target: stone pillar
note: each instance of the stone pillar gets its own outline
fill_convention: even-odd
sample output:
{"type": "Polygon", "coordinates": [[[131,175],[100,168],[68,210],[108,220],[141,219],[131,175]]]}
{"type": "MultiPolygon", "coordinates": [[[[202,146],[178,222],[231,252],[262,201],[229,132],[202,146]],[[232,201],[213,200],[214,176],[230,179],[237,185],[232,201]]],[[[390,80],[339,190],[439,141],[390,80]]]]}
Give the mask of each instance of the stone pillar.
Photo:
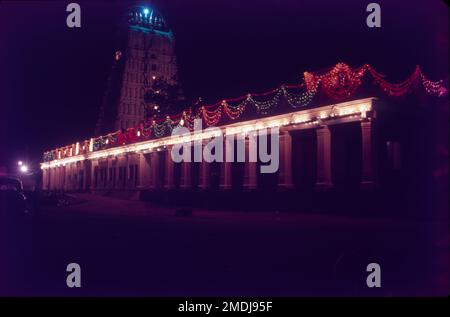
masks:
{"type": "Polygon", "coordinates": [[[316,190],[324,190],[328,189],[332,187],[331,164],[331,133],[328,127],[324,126],[316,130],[317,142],[317,169],[316,190]]]}
{"type": "Polygon", "coordinates": [[[76,182],[75,175],[77,175],[76,170],[76,163],[70,163],[67,167],[66,172],[67,184],[67,188],[70,192],[71,191],[75,190],[75,184],[76,182]]]}
{"type": "Polygon", "coordinates": [[[98,164],[98,168],[97,185],[97,189],[103,189],[104,187],[103,171],[104,167],[103,160],[101,159],[99,159],[98,164]]]}
{"type": "Polygon", "coordinates": [[[367,120],[361,122],[362,144],[362,158],[361,188],[367,189],[371,188],[375,185],[376,181],[376,177],[375,156],[373,137],[373,125],[371,121],[367,120]]]}
{"type": "Polygon", "coordinates": [[[55,168],[49,168],[48,170],[49,174],[48,189],[49,190],[53,190],[54,188],[55,180],[54,182],[55,168]]]}
{"type": "Polygon", "coordinates": [[[58,190],[60,190],[60,192],[63,188],[63,168],[64,167],[60,166],[58,168],[58,190]]]}
{"type": "Polygon", "coordinates": [[[54,188],[52,188],[54,184],[54,180],[53,179],[54,175],[54,171],[53,168],[48,168],[48,175],[47,186],[47,190],[51,190],[54,188]]]}
{"type": "MultiPolygon", "coordinates": [[[[96,189],[95,186],[95,170],[98,165],[96,161],[91,161],[90,178],[90,189],[91,191],[96,189]]],[[[98,174],[97,176],[97,183],[98,181],[98,174]]]]}
{"type": "Polygon", "coordinates": [[[66,179],[67,180],[66,172],[66,168],[65,164],[62,168],[62,184],[61,189],[62,187],[63,191],[66,191],[67,189],[67,183],[66,179]]]}
{"type": "Polygon", "coordinates": [[[61,177],[62,179],[62,166],[59,166],[58,169],[58,181],[57,185],[58,183],[57,189],[60,190],[61,190],[62,181],[61,177]]]}
{"type": "Polygon", "coordinates": [[[227,155],[227,152],[230,152],[232,149],[225,139],[224,140],[223,162],[221,162],[220,181],[219,188],[222,190],[228,190],[232,188],[232,163],[230,160],[230,155],[227,155]],[[228,156],[228,161],[227,159],[228,156]]]}
{"type": "Polygon", "coordinates": [[[45,170],[47,174],[46,179],[44,186],[45,190],[50,190],[51,188],[51,168],[48,168],[45,170]]]}
{"type": "MultiPolygon", "coordinates": [[[[112,182],[110,177],[111,177],[110,173],[110,169],[112,165],[111,159],[110,157],[106,157],[106,164],[105,187],[107,189],[111,189],[112,187],[112,182]]],[[[112,171],[111,172],[112,174],[112,171]]]]}
{"type": "Polygon", "coordinates": [[[49,171],[50,182],[49,185],[49,190],[53,190],[55,187],[55,168],[50,168],[49,171]]]}
{"type": "Polygon", "coordinates": [[[126,161],[125,168],[125,189],[129,189],[130,187],[130,168],[129,170],[130,164],[130,154],[128,153],[126,154],[125,155],[125,163],[126,161]]]}
{"type": "Polygon", "coordinates": [[[54,169],[54,189],[57,190],[59,189],[59,166],[56,166],[54,169]]]}
{"type": "Polygon", "coordinates": [[[60,166],[57,166],[55,169],[55,188],[56,190],[60,190],[60,176],[61,172],[60,170],[60,166]]]}
{"type": "Polygon", "coordinates": [[[57,190],[61,190],[61,166],[58,166],[56,169],[56,188],[57,190]]]}
{"type": "Polygon", "coordinates": [[[91,185],[91,181],[92,173],[91,174],[92,166],[92,162],[89,160],[85,160],[83,163],[82,167],[84,175],[83,180],[83,189],[87,191],[91,190],[92,189],[91,185]]]}
{"type": "Polygon", "coordinates": [[[42,180],[42,190],[47,190],[48,188],[48,169],[44,169],[42,174],[43,175],[42,180]]]}
{"type": "Polygon", "coordinates": [[[168,146],[167,149],[165,157],[165,173],[164,188],[169,190],[174,188],[175,187],[174,178],[174,162],[171,156],[172,146],[168,146]]]}
{"type": "Polygon", "coordinates": [[[140,153],[138,155],[138,175],[139,173],[138,181],[138,185],[137,185],[139,189],[145,189],[149,181],[148,172],[148,164],[146,158],[146,154],[140,153]]]}
{"type": "MultiPolygon", "coordinates": [[[[190,157],[186,157],[189,161],[185,160],[184,159],[181,163],[181,176],[180,187],[183,191],[184,190],[190,189],[192,185],[191,172],[192,163],[190,162],[190,157]]],[[[190,152],[192,149],[191,147],[190,152]]]]}
{"type": "Polygon", "coordinates": [[[54,168],[49,168],[48,171],[49,176],[47,177],[49,178],[48,181],[48,190],[53,190],[54,188],[54,177],[55,171],[54,173],[54,168]]]}
{"type": "MultiPolygon", "coordinates": [[[[199,181],[198,188],[202,190],[207,190],[210,186],[210,168],[211,164],[207,162],[206,161],[203,157],[203,155],[202,155],[202,159],[200,163],[199,174],[199,181]]],[[[204,147],[205,147],[207,143],[203,143],[201,148],[202,150],[202,154],[203,154],[204,147]]]]}
{"type": "Polygon", "coordinates": [[[64,191],[68,191],[69,187],[69,183],[68,178],[70,170],[70,164],[68,165],[63,165],[63,189],[64,191]]]}
{"type": "Polygon", "coordinates": [[[70,165],[65,165],[62,167],[63,173],[63,185],[62,187],[64,191],[67,191],[69,187],[67,186],[69,185],[68,178],[68,171],[70,171],[70,165]]]}
{"type": "Polygon", "coordinates": [[[280,134],[279,141],[280,147],[279,160],[280,162],[278,180],[278,188],[290,189],[294,187],[293,183],[292,172],[292,138],[289,131],[285,131],[280,134]]]}
{"type": "Polygon", "coordinates": [[[42,190],[44,190],[44,191],[48,189],[48,180],[49,172],[48,174],[49,169],[47,168],[42,170],[42,190]]]}
{"type": "Polygon", "coordinates": [[[61,188],[61,183],[62,185],[61,178],[62,173],[61,170],[61,166],[58,166],[57,169],[57,190],[59,190],[60,192],[61,188]]]}
{"type": "Polygon", "coordinates": [[[200,164],[200,168],[199,187],[200,189],[205,190],[209,188],[210,184],[210,163],[209,163],[204,160],[202,160],[202,161],[200,164]]]}
{"type": "Polygon", "coordinates": [[[56,181],[57,167],[52,167],[51,170],[51,175],[50,173],[51,181],[50,188],[51,190],[55,190],[56,188],[56,181]]]}
{"type": "Polygon", "coordinates": [[[256,135],[254,138],[250,136],[245,139],[246,158],[244,170],[244,177],[243,188],[247,190],[251,190],[256,189],[258,185],[257,182],[257,152],[256,135]]]}
{"type": "Polygon", "coordinates": [[[52,168],[52,190],[56,190],[58,185],[57,183],[58,177],[57,179],[58,175],[58,167],[56,166],[52,168]]]}
{"type": "Polygon", "coordinates": [[[151,177],[150,188],[155,189],[157,189],[159,186],[159,160],[159,155],[157,151],[155,151],[151,153],[151,161],[150,165],[151,171],[151,177]]]}
{"type": "Polygon", "coordinates": [[[151,154],[147,153],[140,153],[138,158],[139,164],[138,172],[139,174],[139,181],[138,185],[140,189],[147,189],[150,187],[151,183],[151,154]]]}

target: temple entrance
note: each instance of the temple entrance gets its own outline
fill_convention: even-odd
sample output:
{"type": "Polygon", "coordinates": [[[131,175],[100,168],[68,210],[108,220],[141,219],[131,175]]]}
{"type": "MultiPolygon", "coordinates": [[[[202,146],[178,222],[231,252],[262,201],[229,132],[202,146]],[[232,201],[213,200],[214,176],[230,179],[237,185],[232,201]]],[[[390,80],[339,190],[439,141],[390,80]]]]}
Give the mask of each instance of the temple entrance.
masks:
{"type": "Polygon", "coordinates": [[[332,132],[331,144],[332,148],[331,160],[332,168],[332,176],[333,184],[336,189],[351,190],[357,190],[360,188],[361,172],[361,127],[359,122],[353,122],[329,127],[332,132]]]}
{"type": "Polygon", "coordinates": [[[317,154],[316,145],[316,134],[314,129],[309,129],[307,130],[291,131],[292,141],[292,166],[294,186],[301,190],[313,190],[315,185],[316,179],[317,154]]]}

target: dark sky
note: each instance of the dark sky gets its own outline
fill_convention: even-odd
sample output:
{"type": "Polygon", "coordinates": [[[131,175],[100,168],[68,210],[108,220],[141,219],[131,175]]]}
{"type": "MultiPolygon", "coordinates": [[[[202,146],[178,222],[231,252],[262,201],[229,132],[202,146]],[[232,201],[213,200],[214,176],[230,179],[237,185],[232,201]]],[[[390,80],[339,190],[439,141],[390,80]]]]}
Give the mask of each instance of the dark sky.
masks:
{"type": "MultiPolygon", "coordinates": [[[[411,73],[416,64],[420,64],[427,75],[432,79],[448,78],[449,31],[449,11],[443,1],[434,0],[424,1],[377,1],[381,6],[382,28],[369,30],[365,22],[367,15],[365,8],[372,1],[274,0],[157,0],[148,2],[161,11],[172,28],[176,39],[176,51],[180,76],[187,98],[201,97],[210,102],[251,92],[265,91],[284,83],[298,83],[303,71],[323,69],[343,60],[353,66],[369,63],[393,81],[401,80],[411,73]]],[[[137,1],[91,1],[0,1],[0,115],[1,132],[0,166],[24,157],[27,147],[31,158],[38,161],[43,151],[88,138],[93,134],[115,47],[118,21],[128,5],[137,1]],[[66,28],[66,5],[71,2],[79,2],[82,10],[82,29],[66,28]]]]}

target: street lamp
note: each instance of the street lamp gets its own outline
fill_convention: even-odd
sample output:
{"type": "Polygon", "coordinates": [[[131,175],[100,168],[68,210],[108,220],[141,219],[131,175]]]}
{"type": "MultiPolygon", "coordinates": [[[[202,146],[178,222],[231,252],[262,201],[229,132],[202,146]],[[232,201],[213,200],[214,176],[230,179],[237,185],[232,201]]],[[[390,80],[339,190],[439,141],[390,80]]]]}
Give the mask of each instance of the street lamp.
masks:
{"type": "Polygon", "coordinates": [[[28,171],[28,166],[26,165],[22,165],[24,164],[20,165],[20,171],[23,173],[27,173],[28,171]]]}
{"type": "Polygon", "coordinates": [[[19,161],[17,162],[18,166],[22,166],[23,164],[23,162],[21,161],[19,161]]]}

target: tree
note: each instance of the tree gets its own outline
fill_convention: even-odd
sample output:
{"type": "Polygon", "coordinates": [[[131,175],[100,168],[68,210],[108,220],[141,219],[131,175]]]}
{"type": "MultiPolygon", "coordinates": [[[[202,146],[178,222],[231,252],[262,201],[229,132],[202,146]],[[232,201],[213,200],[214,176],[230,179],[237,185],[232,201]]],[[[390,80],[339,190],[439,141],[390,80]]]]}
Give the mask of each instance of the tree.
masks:
{"type": "Polygon", "coordinates": [[[146,118],[156,119],[179,112],[183,109],[185,100],[183,95],[181,86],[177,80],[169,81],[162,77],[157,78],[153,77],[144,95],[146,118]]]}

